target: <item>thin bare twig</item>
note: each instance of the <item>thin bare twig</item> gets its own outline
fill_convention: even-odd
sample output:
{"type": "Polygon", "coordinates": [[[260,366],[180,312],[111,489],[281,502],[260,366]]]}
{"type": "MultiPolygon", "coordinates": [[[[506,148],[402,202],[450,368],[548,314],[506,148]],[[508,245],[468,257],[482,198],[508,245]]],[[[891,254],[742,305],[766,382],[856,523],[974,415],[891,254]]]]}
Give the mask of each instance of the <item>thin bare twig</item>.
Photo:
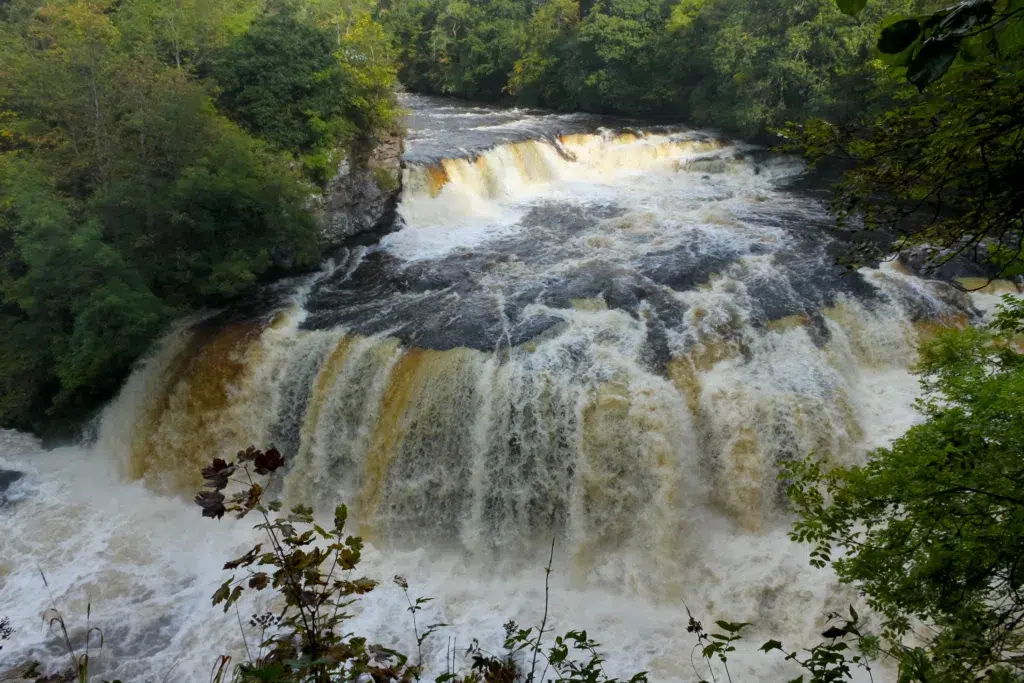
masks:
{"type": "MultiPolygon", "coordinates": [[[[540,628],[533,650],[533,655],[530,673],[526,683],[533,683],[535,675],[535,670],[537,661],[537,657],[541,647],[541,643],[545,631],[549,608],[549,585],[553,562],[553,556],[555,545],[555,539],[553,536],[549,557],[549,561],[545,569],[545,600],[544,611],[540,628]]],[[[546,673],[547,667],[546,665],[542,675],[542,680],[546,673]]]]}

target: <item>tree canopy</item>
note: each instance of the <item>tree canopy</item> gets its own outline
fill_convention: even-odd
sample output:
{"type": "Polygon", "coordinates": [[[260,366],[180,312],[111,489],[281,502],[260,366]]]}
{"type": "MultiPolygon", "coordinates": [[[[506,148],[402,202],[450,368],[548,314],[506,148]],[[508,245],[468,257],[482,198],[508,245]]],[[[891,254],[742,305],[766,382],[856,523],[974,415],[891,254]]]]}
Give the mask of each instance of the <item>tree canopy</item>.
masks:
{"type": "Polygon", "coordinates": [[[885,72],[882,64],[873,58],[877,23],[889,14],[911,12],[914,0],[882,0],[871,5],[858,17],[847,16],[830,0],[779,2],[772,0],[601,0],[581,3],[577,0],[485,0],[468,4],[459,0],[393,0],[380,18],[400,46],[401,80],[415,90],[573,110],[669,118],[749,136],[814,114],[847,120],[858,116],[885,72]]]}
{"type": "Polygon", "coordinates": [[[77,0],[17,0],[0,6],[0,322],[0,426],[31,427],[80,412],[115,389],[126,371],[172,318],[201,306],[218,305],[249,291],[263,278],[318,263],[318,235],[307,199],[355,139],[370,137],[394,122],[393,74],[386,45],[367,44],[371,7],[317,5],[315,12],[251,0],[197,0],[88,3],[77,0]]]}
{"type": "Polygon", "coordinates": [[[795,527],[794,538],[815,544],[814,561],[823,567],[829,561],[842,581],[854,583],[881,617],[884,644],[896,652],[909,680],[974,680],[988,670],[1018,671],[1024,643],[1024,598],[1021,594],[1024,538],[1024,354],[1019,342],[1024,331],[1024,299],[1007,295],[1000,314],[987,329],[948,330],[924,347],[919,369],[925,394],[917,404],[925,419],[890,446],[874,452],[865,466],[826,472],[814,461],[793,464],[791,474],[797,478],[789,493],[801,518],[795,527]],[[915,646],[903,639],[911,633],[921,645],[915,646]]]}
{"type": "Polygon", "coordinates": [[[903,88],[895,91],[889,107],[845,122],[817,118],[785,127],[788,148],[804,151],[813,162],[840,158],[847,169],[833,196],[832,207],[843,223],[865,228],[868,237],[857,242],[848,257],[853,264],[869,262],[912,248],[925,252],[925,270],[934,271],[964,253],[985,266],[990,277],[1019,275],[1024,251],[1024,116],[1024,5],[1017,0],[965,2],[932,14],[890,17],[879,34],[878,49],[895,76],[907,79],[903,88]],[[874,239],[870,233],[881,233],[886,239],[874,239]]]}

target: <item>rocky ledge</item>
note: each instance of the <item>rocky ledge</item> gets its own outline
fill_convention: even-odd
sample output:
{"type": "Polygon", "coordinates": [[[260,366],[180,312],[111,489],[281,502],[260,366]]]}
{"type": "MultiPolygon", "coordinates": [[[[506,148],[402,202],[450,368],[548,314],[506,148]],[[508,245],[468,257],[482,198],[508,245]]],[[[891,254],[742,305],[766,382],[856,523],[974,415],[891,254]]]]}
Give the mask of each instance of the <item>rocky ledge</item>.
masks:
{"type": "Polygon", "coordinates": [[[339,166],[338,172],[328,184],[323,195],[318,198],[318,217],[324,246],[327,251],[355,243],[374,241],[397,227],[397,207],[400,199],[402,180],[402,157],[404,150],[404,137],[399,133],[392,133],[374,141],[355,146],[352,153],[339,166]]]}
{"type": "Polygon", "coordinates": [[[36,662],[28,662],[7,670],[0,670],[0,683],[72,683],[77,680],[75,673],[69,670],[58,674],[44,675],[39,671],[40,665],[36,662]]]}

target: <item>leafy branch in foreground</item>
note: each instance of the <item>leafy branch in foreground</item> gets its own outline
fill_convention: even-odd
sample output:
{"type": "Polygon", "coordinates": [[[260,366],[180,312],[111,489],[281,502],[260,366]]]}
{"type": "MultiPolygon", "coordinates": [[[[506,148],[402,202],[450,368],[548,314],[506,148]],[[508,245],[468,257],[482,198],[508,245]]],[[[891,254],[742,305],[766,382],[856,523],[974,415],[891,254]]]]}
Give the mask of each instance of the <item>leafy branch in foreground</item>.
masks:
{"type": "MultiPolygon", "coordinates": [[[[803,152],[813,164],[836,159],[845,170],[829,205],[841,226],[851,230],[853,243],[845,260],[854,267],[907,252],[929,274],[963,256],[981,265],[990,277],[1009,277],[1024,273],[1024,186],[1019,182],[1024,169],[1024,4],[1018,0],[965,0],[931,14],[892,17],[882,26],[877,46],[881,62],[888,63],[890,73],[918,87],[889,88],[884,97],[892,102],[881,111],[861,107],[858,119],[837,122],[814,118],[782,127],[783,150],[803,152]]],[[[847,13],[859,12],[868,0],[836,0],[847,13]]]]}
{"type": "Polygon", "coordinates": [[[1024,330],[1024,299],[1006,295],[993,322],[985,329],[948,330],[922,349],[918,372],[925,393],[916,406],[926,419],[888,447],[873,452],[864,466],[826,471],[812,459],[788,465],[789,494],[799,518],[791,538],[813,544],[812,564],[832,566],[841,581],[855,585],[882,620],[880,642],[897,658],[903,680],[975,681],[980,677],[1020,680],[1024,672],[1024,451],[1024,355],[1020,341],[1024,330]],[[914,648],[904,644],[908,636],[919,644],[914,648]]]}
{"type": "Polygon", "coordinates": [[[401,588],[409,605],[408,610],[412,617],[413,629],[417,645],[417,663],[415,671],[417,675],[421,672],[423,664],[422,644],[440,628],[448,625],[443,623],[435,623],[428,626],[425,631],[421,634],[418,628],[416,616],[417,612],[421,611],[424,605],[433,600],[433,598],[423,597],[418,597],[414,602],[411,598],[408,592],[409,585],[407,579],[400,575],[396,575],[392,581],[401,588]]]}
{"type": "MultiPolygon", "coordinates": [[[[261,451],[251,446],[230,463],[218,458],[202,470],[205,489],[194,497],[204,516],[219,519],[230,512],[240,519],[254,513],[262,520],[254,527],[264,532],[270,548],[261,543],[223,567],[235,572],[213,595],[213,605],[223,604],[226,613],[248,591],[274,590],[282,603],[278,612],[261,614],[250,619],[250,627],[261,632],[255,654],[247,645],[248,661],[235,668],[232,680],[238,683],[328,683],[372,680],[377,683],[419,680],[423,672],[423,645],[444,623],[433,623],[421,632],[417,615],[431,599],[410,597],[408,580],[397,574],[393,580],[405,594],[416,640],[418,660],[414,666],[404,654],[343,631],[344,623],[352,617],[346,610],[359,597],[376,589],[376,582],[367,578],[349,578],[361,559],[362,538],[343,534],[348,514],[344,505],[335,508],[333,526],[326,528],[317,523],[310,508],[298,504],[283,514],[281,502],[264,500],[268,483],[256,481],[261,476],[272,476],[284,466],[284,459],[276,449],[261,451]],[[224,492],[232,485],[238,487],[229,497],[224,492]]],[[[473,659],[468,675],[460,676],[453,659],[446,672],[435,678],[436,683],[536,683],[543,680],[558,683],[619,683],[605,673],[599,644],[580,629],[555,637],[550,647],[544,648],[549,602],[549,582],[554,555],[554,542],[545,572],[545,606],[540,629],[522,628],[510,621],[506,625],[505,654],[497,657],[483,650],[475,639],[465,653],[473,659]],[[538,677],[538,664],[545,666],[538,677]]],[[[229,657],[220,657],[214,668],[213,683],[227,681],[229,657]]],[[[628,683],[647,683],[645,671],[632,676],[628,683]]]]}
{"type": "MultiPolygon", "coordinates": [[[[1009,49],[1018,48],[1022,37],[1019,28],[1024,16],[1024,5],[1018,0],[963,0],[952,5],[931,13],[907,17],[893,17],[882,30],[877,43],[878,50],[889,63],[904,71],[907,80],[922,89],[944,76],[957,58],[974,59],[989,55],[999,57],[1009,49]]],[[[868,0],[836,0],[837,5],[845,14],[856,15],[868,4],[868,0]]]]}
{"type": "MultiPolygon", "coordinates": [[[[71,661],[71,667],[62,673],[44,678],[36,678],[40,675],[38,662],[28,662],[18,673],[19,677],[36,679],[44,683],[55,681],[73,681],[77,683],[88,683],[91,679],[90,674],[92,647],[94,641],[98,641],[98,646],[101,650],[104,645],[104,635],[101,628],[92,625],[92,602],[87,603],[84,639],[84,647],[77,648],[68,629],[63,613],[56,607],[56,601],[44,572],[40,568],[39,573],[50,598],[51,607],[43,612],[42,618],[50,634],[56,638],[61,648],[71,661]]],[[[0,621],[0,641],[7,639],[12,633],[7,618],[0,621]]],[[[102,683],[122,683],[119,679],[102,683]]]]}
{"type": "Polygon", "coordinates": [[[918,250],[925,256],[924,270],[935,271],[962,255],[985,265],[994,276],[1012,276],[1024,271],[1024,186],[1019,181],[1024,168],[1024,61],[1000,63],[985,61],[961,66],[922,94],[905,94],[898,107],[858,124],[837,125],[818,119],[783,129],[784,149],[803,152],[814,163],[831,158],[851,165],[836,188],[830,204],[842,227],[866,229],[856,236],[847,259],[852,266],[890,257],[894,253],[918,250]],[[890,237],[879,241],[878,234],[890,237]]]}
{"type": "Polygon", "coordinates": [[[342,631],[343,624],[352,617],[346,610],[357,597],[373,591],[377,583],[367,578],[347,578],[361,560],[362,538],[344,535],[347,518],[346,506],[337,506],[331,528],[324,528],[315,522],[312,509],[301,505],[293,506],[288,514],[282,514],[280,501],[264,502],[265,489],[252,475],[272,475],[285,464],[276,448],[263,452],[252,447],[237,454],[237,464],[218,459],[201,471],[208,489],[195,497],[205,516],[220,518],[228,511],[240,519],[254,512],[263,520],[254,527],[265,532],[269,549],[258,543],[245,554],[225,564],[225,570],[242,571],[242,575],[233,574],[213,595],[213,605],[223,604],[225,612],[238,602],[246,590],[262,591],[271,587],[284,602],[277,615],[262,615],[253,619],[263,630],[256,655],[235,670],[236,682],[323,683],[360,680],[369,675],[374,681],[406,681],[418,676],[416,667],[407,666],[407,656],[342,631]],[[243,487],[226,499],[223,492],[231,482],[243,487]]]}
{"type": "MultiPolygon", "coordinates": [[[[849,607],[849,619],[837,613],[828,614],[828,628],[820,634],[824,640],[811,648],[800,651],[787,651],[780,641],[772,639],[765,642],[759,649],[763,654],[778,651],[785,655],[785,660],[793,663],[806,672],[787,683],[835,683],[852,679],[854,668],[864,669],[871,677],[871,658],[867,655],[879,653],[875,637],[862,635],[860,618],[854,607],[849,607]]],[[[745,622],[739,623],[719,620],[714,623],[722,632],[708,633],[687,608],[689,619],[687,631],[696,635],[697,641],[693,651],[700,648],[701,658],[705,660],[713,683],[717,683],[712,660],[718,659],[725,671],[727,679],[731,683],[733,679],[728,668],[729,654],[736,651],[735,643],[743,639],[742,631],[752,625],[745,622]]],[[[691,652],[691,666],[701,683],[706,683],[693,660],[691,652]]]]}

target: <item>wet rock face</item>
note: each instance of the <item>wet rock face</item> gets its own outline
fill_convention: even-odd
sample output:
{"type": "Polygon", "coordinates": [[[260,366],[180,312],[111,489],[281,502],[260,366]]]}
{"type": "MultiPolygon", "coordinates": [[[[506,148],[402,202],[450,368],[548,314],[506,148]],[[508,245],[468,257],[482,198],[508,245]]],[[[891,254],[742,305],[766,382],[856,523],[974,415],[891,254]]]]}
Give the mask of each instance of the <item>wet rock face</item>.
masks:
{"type": "Polygon", "coordinates": [[[907,248],[899,253],[899,261],[915,273],[923,277],[944,280],[951,280],[964,277],[975,278],[986,278],[999,276],[998,268],[984,260],[988,254],[983,243],[977,247],[957,252],[949,248],[934,255],[932,248],[926,245],[907,248]]]}
{"type": "Polygon", "coordinates": [[[73,671],[67,671],[55,674],[43,675],[37,662],[26,662],[18,666],[5,670],[0,670],[0,683],[71,683],[77,679],[73,671]]]}
{"type": "Polygon", "coordinates": [[[329,183],[322,198],[319,219],[324,247],[327,252],[347,244],[371,242],[396,228],[396,211],[401,192],[402,155],[404,148],[402,134],[387,135],[364,153],[359,151],[342,161],[337,174],[329,183]]]}
{"type": "MultiPolygon", "coordinates": [[[[6,506],[9,502],[7,493],[9,488],[16,482],[20,480],[24,477],[24,473],[19,471],[0,469],[0,508],[6,506]]],[[[0,681],[5,680],[0,677],[0,681]]]]}

